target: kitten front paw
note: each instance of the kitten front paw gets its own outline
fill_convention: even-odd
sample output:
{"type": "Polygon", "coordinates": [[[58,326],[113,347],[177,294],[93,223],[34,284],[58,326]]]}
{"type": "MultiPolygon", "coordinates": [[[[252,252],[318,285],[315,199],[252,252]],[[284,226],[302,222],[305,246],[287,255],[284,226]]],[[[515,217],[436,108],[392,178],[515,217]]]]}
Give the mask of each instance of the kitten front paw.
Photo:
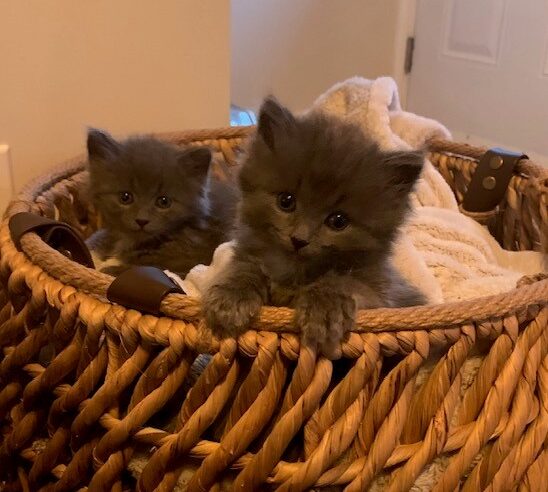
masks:
{"type": "Polygon", "coordinates": [[[258,314],[263,304],[262,296],[255,289],[242,289],[235,286],[231,286],[219,284],[210,287],[203,299],[202,306],[202,311],[207,324],[214,333],[222,338],[227,337],[236,337],[246,331],[258,314]]]}
{"type": "Polygon", "coordinates": [[[322,353],[329,358],[337,358],[340,354],[340,343],[346,332],[350,330],[354,324],[356,309],[356,304],[353,298],[347,295],[334,292],[330,289],[311,286],[297,296],[295,303],[295,319],[297,326],[301,327],[303,344],[311,346],[318,345],[322,353]]]}

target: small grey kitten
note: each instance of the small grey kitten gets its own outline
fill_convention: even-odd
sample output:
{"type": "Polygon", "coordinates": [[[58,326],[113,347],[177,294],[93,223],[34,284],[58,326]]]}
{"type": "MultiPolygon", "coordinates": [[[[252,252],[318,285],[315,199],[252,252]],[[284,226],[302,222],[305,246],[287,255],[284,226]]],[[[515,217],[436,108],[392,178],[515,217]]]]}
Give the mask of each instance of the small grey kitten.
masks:
{"type": "Polygon", "coordinates": [[[242,200],[233,261],[206,293],[203,304],[205,318],[212,330],[220,336],[236,336],[248,328],[265,303],[295,307],[295,322],[302,330],[305,344],[319,344],[325,354],[333,354],[345,332],[353,326],[356,308],[399,307],[423,304],[426,300],[417,289],[406,282],[394,268],[391,261],[393,243],[409,209],[409,195],[422,170],[424,153],[402,151],[384,152],[364,135],[360,128],[324,114],[310,113],[298,118],[272,98],[267,98],[261,107],[256,135],[251,144],[239,176],[242,200]]]}
{"type": "Polygon", "coordinates": [[[211,151],[205,147],[178,148],[150,137],[132,137],[120,143],[105,132],[90,129],[87,138],[90,180],[90,197],[102,220],[101,228],[88,240],[88,245],[102,261],[115,258],[119,265],[104,267],[102,271],[116,275],[133,265],[147,265],[170,270],[184,277],[193,266],[201,263],[208,264],[216,247],[227,239],[234,222],[237,193],[236,184],[214,178],[209,170],[212,158],[211,151]]]}

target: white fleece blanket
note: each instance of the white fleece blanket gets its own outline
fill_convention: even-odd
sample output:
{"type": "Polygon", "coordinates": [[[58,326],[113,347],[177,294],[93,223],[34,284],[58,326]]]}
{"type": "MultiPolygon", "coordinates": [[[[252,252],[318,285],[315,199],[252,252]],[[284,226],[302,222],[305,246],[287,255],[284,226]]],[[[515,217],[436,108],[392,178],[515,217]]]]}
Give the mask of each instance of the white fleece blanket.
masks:
{"type": "MultiPolygon", "coordinates": [[[[547,256],[536,252],[510,252],[503,250],[486,229],[470,218],[460,213],[453,193],[441,175],[430,162],[426,161],[422,175],[412,196],[412,212],[395,247],[395,264],[406,278],[423,291],[430,303],[455,301],[495,294],[511,290],[522,276],[547,271],[547,256]]],[[[355,77],[335,85],[317,99],[309,111],[322,111],[356,123],[385,150],[421,148],[430,137],[450,139],[450,132],[438,122],[401,110],[396,82],[388,77],[371,80],[355,77]]],[[[232,257],[232,243],[220,245],[209,268],[200,264],[192,270],[183,281],[174,276],[188,295],[199,297],[207,288],[216,274],[232,257]]]]}

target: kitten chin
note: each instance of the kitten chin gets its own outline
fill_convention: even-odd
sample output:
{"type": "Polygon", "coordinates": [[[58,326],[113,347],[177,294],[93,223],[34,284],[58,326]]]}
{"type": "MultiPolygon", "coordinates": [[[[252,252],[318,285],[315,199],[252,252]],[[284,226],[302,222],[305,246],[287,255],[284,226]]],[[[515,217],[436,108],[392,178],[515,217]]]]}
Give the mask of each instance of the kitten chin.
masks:
{"type": "Polygon", "coordinates": [[[295,323],[301,328],[303,343],[321,348],[325,354],[334,357],[340,355],[340,342],[346,331],[352,328],[357,308],[398,307],[424,303],[423,296],[397,273],[391,262],[392,245],[409,210],[409,195],[422,170],[424,156],[422,152],[384,152],[357,127],[327,115],[312,112],[298,118],[272,98],[266,98],[259,113],[257,132],[250,145],[238,177],[242,196],[234,259],[204,297],[203,310],[210,327],[220,336],[235,336],[249,328],[263,305],[269,303],[289,305],[295,308],[295,323]]]}
{"type": "Polygon", "coordinates": [[[216,247],[229,238],[235,217],[237,190],[233,180],[218,178],[218,170],[214,173],[210,170],[212,158],[210,148],[191,146],[183,148],[176,147],[150,137],[134,137],[119,142],[106,133],[92,129],[88,133],[88,146],[90,182],[89,192],[91,200],[102,220],[102,227],[88,241],[89,246],[100,259],[115,259],[118,265],[106,264],[104,272],[116,275],[135,265],[147,265],[170,270],[183,276],[194,266],[201,263],[208,264],[216,247]]]}

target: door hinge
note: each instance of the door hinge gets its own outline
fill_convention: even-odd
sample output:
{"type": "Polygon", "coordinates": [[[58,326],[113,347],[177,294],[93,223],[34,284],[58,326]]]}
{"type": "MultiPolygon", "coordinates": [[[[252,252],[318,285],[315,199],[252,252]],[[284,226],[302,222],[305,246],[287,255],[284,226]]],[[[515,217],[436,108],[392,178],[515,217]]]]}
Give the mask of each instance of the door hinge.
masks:
{"type": "Polygon", "coordinates": [[[406,49],[404,66],[404,70],[405,74],[409,74],[412,70],[414,50],[415,44],[415,37],[408,37],[406,43],[406,49]]]}

